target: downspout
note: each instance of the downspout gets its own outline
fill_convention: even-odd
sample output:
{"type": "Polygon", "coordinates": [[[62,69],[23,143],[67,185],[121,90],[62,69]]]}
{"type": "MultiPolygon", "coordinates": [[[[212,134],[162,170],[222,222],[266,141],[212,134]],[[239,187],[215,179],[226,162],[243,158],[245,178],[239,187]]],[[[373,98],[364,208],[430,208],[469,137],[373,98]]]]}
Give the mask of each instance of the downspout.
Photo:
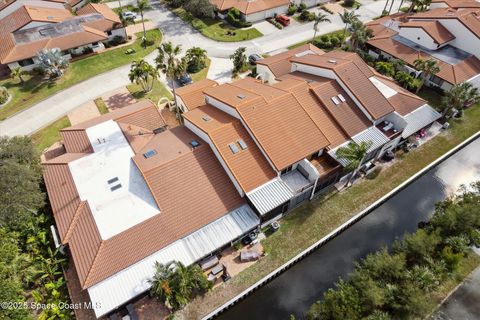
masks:
{"type": "Polygon", "coordinates": [[[309,199],[310,200],[312,200],[314,196],[314,194],[319,178],[320,177],[317,177],[314,184],[311,195],[309,199]]]}

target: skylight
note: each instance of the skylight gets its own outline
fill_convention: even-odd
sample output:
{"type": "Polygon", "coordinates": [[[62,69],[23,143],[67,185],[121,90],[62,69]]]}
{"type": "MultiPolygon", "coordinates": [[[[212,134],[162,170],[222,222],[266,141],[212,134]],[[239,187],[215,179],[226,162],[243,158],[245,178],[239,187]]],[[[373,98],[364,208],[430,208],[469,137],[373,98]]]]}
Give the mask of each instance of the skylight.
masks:
{"type": "Polygon", "coordinates": [[[153,150],[149,150],[143,154],[145,158],[149,158],[152,157],[158,153],[156,151],[152,149],[153,150]]]}
{"type": "Polygon", "coordinates": [[[158,134],[166,130],[166,127],[164,126],[162,127],[160,127],[153,130],[154,135],[155,134],[158,134]]]}
{"type": "Polygon", "coordinates": [[[206,114],[202,116],[202,120],[206,122],[210,121],[212,119],[207,115],[206,114]]]}
{"type": "Polygon", "coordinates": [[[228,145],[232,153],[235,154],[239,152],[239,150],[236,144],[235,143],[232,143],[228,144],[228,145]]]}
{"type": "Polygon", "coordinates": [[[118,177],[114,177],[114,178],[108,180],[107,183],[110,184],[114,183],[115,182],[119,181],[119,178],[118,177]]]}
{"type": "Polygon", "coordinates": [[[338,94],[338,99],[339,97],[340,101],[345,102],[346,101],[345,97],[341,94],[338,94]]]}
{"type": "Polygon", "coordinates": [[[112,192],[121,188],[123,186],[120,184],[116,185],[115,185],[109,189],[112,191],[112,192]]]}
{"type": "Polygon", "coordinates": [[[243,150],[247,149],[247,146],[244,140],[243,139],[239,139],[241,140],[238,140],[238,143],[241,149],[243,150]]]}
{"type": "Polygon", "coordinates": [[[199,145],[200,147],[200,143],[196,140],[191,140],[190,143],[190,145],[194,148],[198,147],[199,145]]]}
{"type": "Polygon", "coordinates": [[[331,99],[334,103],[336,105],[340,104],[340,102],[337,98],[336,96],[332,97],[331,99]]]}

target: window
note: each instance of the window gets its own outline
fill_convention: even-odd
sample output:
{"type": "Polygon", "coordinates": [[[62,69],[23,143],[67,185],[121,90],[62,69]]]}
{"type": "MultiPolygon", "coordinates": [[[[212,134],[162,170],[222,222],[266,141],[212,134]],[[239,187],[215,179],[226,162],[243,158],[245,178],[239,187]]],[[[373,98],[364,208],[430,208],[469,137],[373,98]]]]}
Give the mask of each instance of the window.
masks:
{"type": "Polygon", "coordinates": [[[197,140],[192,140],[191,142],[190,140],[190,145],[194,148],[195,148],[201,145],[200,144],[197,140]]]}
{"type": "Polygon", "coordinates": [[[18,64],[22,67],[32,65],[34,64],[34,62],[32,58],[28,59],[27,59],[19,61],[18,64]]]}
{"type": "Polygon", "coordinates": [[[443,80],[440,78],[434,75],[433,74],[430,78],[430,82],[436,85],[441,86],[443,84],[443,80]]]}
{"type": "Polygon", "coordinates": [[[149,158],[152,157],[158,153],[154,150],[149,150],[143,154],[145,158],[149,158]]]}

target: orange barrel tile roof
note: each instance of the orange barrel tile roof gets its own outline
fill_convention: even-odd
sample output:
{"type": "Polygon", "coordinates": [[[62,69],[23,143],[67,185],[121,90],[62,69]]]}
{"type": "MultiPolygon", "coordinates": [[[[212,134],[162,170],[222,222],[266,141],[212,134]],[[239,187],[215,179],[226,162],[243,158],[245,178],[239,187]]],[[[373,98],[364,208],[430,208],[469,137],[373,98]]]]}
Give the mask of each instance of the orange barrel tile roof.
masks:
{"type": "Polygon", "coordinates": [[[291,2],[288,0],[254,0],[256,1],[248,0],[211,0],[211,3],[215,6],[221,11],[227,10],[231,8],[237,8],[241,12],[246,15],[282,6],[287,6],[291,2]]]}
{"type": "Polygon", "coordinates": [[[186,86],[176,89],[177,96],[181,98],[185,105],[188,110],[192,110],[200,106],[205,104],[205,100],[203,91],[207,88],[213,87],[219,85],[216,81],[208,79],[203,79],[186,86]]]}

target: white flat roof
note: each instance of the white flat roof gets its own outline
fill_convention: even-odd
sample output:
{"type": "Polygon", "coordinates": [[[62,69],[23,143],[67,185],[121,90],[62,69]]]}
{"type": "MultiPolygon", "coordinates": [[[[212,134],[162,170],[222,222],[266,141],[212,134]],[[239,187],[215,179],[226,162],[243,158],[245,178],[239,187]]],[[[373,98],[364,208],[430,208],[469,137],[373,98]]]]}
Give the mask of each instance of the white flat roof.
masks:
{"type": "Polygon", "coordinates": [[[154,274],[154,265],[155,261],[165,264],[172,261],[179,261],[186,265],[190,265],[248,232],[260,224],[260,220],[248,205],[244,204],[240,207],[192,233],[184,238],[178,240],[164,248],[91,287],[87,288],[92,304],[100,307],[94,309],[97,318],[104,315],[149,289],[150,285],[149,281],[154,274]]]}
{"type": "Polygon", "coordinates": [[[86,132],[94,151],[94,152],[69,163],[69,167],[79,195],[80,199],[88,202],[102,239],[107,239],[140,223],[158,214],[159,210],[143,177],[131,158],[135,155],[117,123],[113,119],[88,128],[86,132]]]}
{"type": "Polygon", "coordinates": [[[376,78],[376,77],[373,76],[368,79],[374,84],[374,85],[382,94],[387,99],[397,94],[397,91],[387,85],[376,78]]]}

